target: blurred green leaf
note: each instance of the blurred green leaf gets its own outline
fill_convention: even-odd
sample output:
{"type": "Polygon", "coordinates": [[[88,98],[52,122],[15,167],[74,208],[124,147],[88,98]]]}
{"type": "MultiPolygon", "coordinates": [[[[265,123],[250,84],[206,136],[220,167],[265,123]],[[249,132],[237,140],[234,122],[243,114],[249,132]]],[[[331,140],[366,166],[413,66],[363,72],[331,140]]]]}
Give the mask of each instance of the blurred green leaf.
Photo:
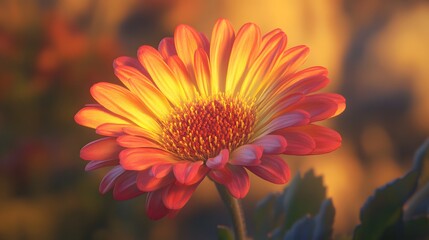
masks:
{"type": "Polygon", "coordinates": [[[412,169],[404,176],[391,182],[384,186],[377,189],[374,195],[368,198],[361,210],[360,218],[361,224],[354,230],[354,239],[358,240],[362,239],[366,240],[386,238],[392,237],[397,238],[404,234],[404,224],[402,219],[403,215],[403,206],[416,190],[423,166],[423,162],[428,153],[429,141],[427,141],[419,149],[417,152],[412,169]]]}
{"type": "Polygon", "coordinates": [[[422,217],[421,217],[405,222],[404,227],[404,239],[419,239],[423,240],[425,239],[429,239],[429,218],[426,216],[422,217]]]}
{"type": "Polygon", "coordinates": [[[275,240],[280,240],[285,238],[292,239],[325,239],[330,237],[332,233],[332,227],[335,211],[331,200],[325,200],[326,196],[326,189],[323,185],[323,180],[322,176],[316,177],[313,170],[309,170],[302,178],[298,173],[280,195],[270,195],[260,201],[256,208],[254,216],[254,236],[256,240],[264,240],[268,239],[275,240]]]}
{"type": "Polygon", "coordinates": [[[308,240],[312,239],[315,226],[315,219],[314,219],[309,216],[305,216],[296,222],[289,231],[288,231],[283,239],[286,240],[296,240],[294,239],[308,240]]]}
{"type": "Polygon", "coordinates": [[[278,196],[273,194],[269,194],[268,196],[263,199],[257,204],[253,218],[255,229],[255,239],[268,239],[268,233],[274,229],[276,225],[276,223],[274,220],[276,212],[275,210],[275,206],[278,201],[278,196]]]}
{"type": "Polygon", "coordinates": [[[296,221],[304,216],[309,215],[315,216],[319,209],[322,202],[326,197],[326,189],[323,185],[323,181],[322,176],[316,177],[313,170],[309,170],[302,178],[297,174],[287,189],[285,190],[283,198],[283,207],[285,216],[285,220],[283,226],[283,232],[286,232],[296,221]]]}
{"type": "Polygon", "coordinates": [[[332,203],[332,199],[328,199],[323,202],[321,206],[318,214],[314,217],[308,216],[310,215],[305,216],[296,222],[289,231],[285,234],[284,240],[292,240],[296,239],[309,240],[318,240],[331,239],[333,230],[332,232],[335,213],[335,210],[332,203]]]}
{"type": "Polygon", "coordinates": [[[231,229],[225,226],[221,225],[220,225],[216,228],[218,228],[218,240],[234,240],[234,235],[231,229]]]}
{"type": "Polygon", "coordinates": [[[429,214],[429,181],[423,188],[418,191],[417,192],[407,203],[407,207],[404,213],[404,220],[408,220],[420,217],[428,216],[429,214]]]}
{"type": "Polygon", "coordinates": [[[316,224],[313,239],[330,239],[332,235],[333,231],[333,227],[335,215],[335,209],[331,199],[328,199],[323,202],[321,206],[318,214],[315,218],[316,224]]]}

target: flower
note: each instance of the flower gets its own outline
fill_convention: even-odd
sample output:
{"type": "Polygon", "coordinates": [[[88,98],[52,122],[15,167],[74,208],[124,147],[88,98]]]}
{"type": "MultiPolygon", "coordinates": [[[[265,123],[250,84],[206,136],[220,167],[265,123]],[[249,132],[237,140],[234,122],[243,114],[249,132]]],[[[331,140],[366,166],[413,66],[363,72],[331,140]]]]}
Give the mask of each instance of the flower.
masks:
{"type": "Polygon", "coordinates": [[[98,104],[87,105],[76,114],[75,121],[81,125],[95,129],[96,133],[104,137],[88,144],[82,148],[80,155],[85,160],[89,160],[85,170],[93,170],[108,166],[114,166],[101,181],[100,192],[105,193],[112,189],[114,198],[120,200],[129,199],[147,192],[146,209],[149,218],[156,219],[173,215],[186,204],[197,187],[206,176],[225,187],[234,198],[243,198],[249,191],[249,171],[270,182],[281,184],[287,183],[290,177],[289,168],[280,155],[304,155],[325,153],[337,149],[341,143],[341,137],[336,131],[313,123],[339,115],[345,108],[345,100],[341,95],[330,93],[314,93],[328,84],[327,70],[322,67],[312,67],[298,71],[310,50],[305,46],[286,48],[287,36],[279,28],[262,36],[258,26],[248,22],[235,33],[229,21],[221,19],[215,24],[210,43],[205,36],[187,25],[181,25],[176,28],[173,38],[163,38],[157,50],[149,46],[140,47],[136,58],[120,57],[114,61],[114,72],[126,88],[111,83],[101,82],[92,86],[91,93],[98,104]]]}

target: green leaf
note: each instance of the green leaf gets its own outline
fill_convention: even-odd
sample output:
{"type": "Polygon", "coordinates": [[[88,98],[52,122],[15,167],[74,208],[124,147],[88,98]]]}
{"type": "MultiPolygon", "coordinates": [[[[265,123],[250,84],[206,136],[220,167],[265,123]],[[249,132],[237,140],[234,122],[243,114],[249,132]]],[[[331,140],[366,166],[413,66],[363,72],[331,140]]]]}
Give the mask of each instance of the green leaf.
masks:
{"type": "Polygon", "coordinates": [[[218,228],[218,240],[234,240],[234,235],[231,229],[225,226],[221,225],[220,225],[216,228],[218,228]]]}
{"type": "Polygon", "coordinates": [[[428,216],[429,214],[429,181],[423,188],[418,191],[417,192],[407,203],[407,207],[404,213],[404,219],[406,220],[415,219],[413,218],[428,216]]]}
{"type": "Polygon", "coordinates": [[[421,240],[425,239],[429,239],[429,218],[425,216],[426,217],[421,217],[410,220],[405,222],[404,226],[404,230],[405,234],[404,235],[404,239],[421,239],[421,240]]]}
{"type": "Polygon", "coordinates": [[[285,220],[283,226],[283,232],[286,232],[296,221],[304,216],[309,215],[313,216],[316,215],[319,209],[322,202],[326,197],[326,189],[323,185],[323,181],[322,176],[316,177],[313,170],[308,170],[301,179],[299,174],[296,175],[287,189],[285,190],[283,198],[283,209],[285,216],[285,220]]]}
{"type": "Polygon", "coordinates": [[[374,195],[368,198],[361,210],[360,218],[361,224],[354,230],[354,240],[367,240],[391,237],[399,238],[404,233],[403,228],[404,228],[402,219],[403,213],[403,207],[405,203],[412,195],[415,191],[423,168],[423,162],[428,153],[429,141],[427,141],[419,149],[416,154],[412,169],[404,176],[391,182],[384,186],[377,189],[374,195]]]}
{"type": "Polygon", "coordinates": [[[284,240],[292,240],[296,239],[305,240],[320,240],[331,239],[334,220],[335,212],[331,199],[326,199],[323,203],[320,208],[319,213],[314,217],[308,216],[310,215],[305,216],[296,222],[289,231],[285,234],[284,240]]]}
{"type": "Polygon", "coordinates": [[[335,209],[331,199],[328,199],[323,202],[321,206],[318,214],[315,218],[316,224],[313,239],[331,239],[333,231],[333,227],[335,215],[335,209]]]}
{"type": "Polygon", "coordinates": [[[270,194],[259,202],[256,207],[255,212],[253,216],[254,226],[254,232],[255,230],[254,236],[256,240],[264,240],[268,238],[268,234],[275,228],[276,224],[274,220],[273,220],[276,213],[275,208],[276,204],[278,201],[278,195],[270,194]]]}

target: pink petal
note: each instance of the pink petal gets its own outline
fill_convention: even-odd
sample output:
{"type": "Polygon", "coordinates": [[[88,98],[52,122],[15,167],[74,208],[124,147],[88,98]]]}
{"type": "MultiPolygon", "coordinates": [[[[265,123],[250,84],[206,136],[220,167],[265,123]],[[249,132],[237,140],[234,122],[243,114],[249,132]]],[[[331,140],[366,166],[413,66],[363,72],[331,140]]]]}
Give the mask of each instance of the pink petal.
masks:
{"type": "Polygon", "coordinates": [[[160,41],[158,48],[158,50],[163,57],[165,59],[167,59],[169,57],[177,54],[174,43],[174,39],[170,37],[166,37],[160,41]]]}
{"type": "Polygon", "coordinates": [[[312,76],[314,77],[307,78],[299,81],[290,86],[287,90],[287,92],[297,92],[305,94],[311,93],[321,89],[327,85],[328,85],[329,81],[329,79],[325,76],[312,76]]]}
{"type": "Polygon", "coordinates": [[[212,169],[219,169],[223,168],[228,161],[229,159],[229,151],[228,149],[224,149],[220,151],[220,152],[216,157],[210,158],[206,161],[206,166],[207,166],[212,169]]]}
{"type": "Polygon", "coordinates": [[[186,185],[192,185],[202,180],[205,176],[208,171],[208,168],[204,165],[202,161],[191,162],[183,161],[184,162],[176,163],[173,167],[173,171],[176,178],[179,183],[186,185]]]}
{"type": "Polygon", "coordinates": [[[233,197],[238,198],[242,198],[246,196],[249,190],[250,186],[249,176],[244,168],[240,166],[236,166],[228,164],[224,169],[216,170],[212,170],[209,175],[211,179],[225,186],[233,197]]]}
{"type": "Polygon", "coordinates": [[[315,125],[307,125],[309,126],[305,126],[304,130],[315,142],[316,147],[315,148],[311,153],[312,154],[321,154],[331,152],[337,149],[341,146],[342,139],[340,134],[334,130],[330,129],[326,127],[315,125]]]}
{"type": "Polygon", "coordinates": [[[262,147],[263,147],[263,153],[266,154],[279,154],[284,152],[286,148],[287,144],[287,143],[286,139],[282,136],[278,135],[266,135],[254,141],[252,144],[258,145],[262,147]]]}
{"type": "Polygon", "coordinates": [[[115,69],[121,66],[125,66],[134,68],[147,77],[150,75],[147,72],[137,59],[125,56],[121,56],[123,57],[119,57],[114,60],[113,66],[115,69]]]}
{"type": "Polygon", "coordinates": [[[274,155],[265,155],[262,159],[261,164],[257,166],[249,166],[246,168],[258,176],[266,180],[276,184],[283,184],[288,182],[290,178],[290,171],[288,166],[281,157],[274,155]]]}
{"type": "Polygon", "coordinates": [[[300,126],[308,124],[310,120],[309,121],[310,116],[307,112],[300,110],[295,110],[286,113],[280,116],[275,118],[260,130],[261,133],[257,135],[264,135],[269,134],[277,130],[284,128],[296,126],[300,126]]]}
{"type": "Polygon", "coordinates": [[[231,155],[231,159],[230,159],[229,163],[233,165],[241,165],[245,166],[258,165],[264,149],[262,147],[255,144],[248,144],[241,146],[234,150],[231,155]]]}
{"type": "Polygon", "coordinates": [[[102,138],[89,143],[82,148],[80,152],[80,157],[85,160],[109,160],[118,159],[118,156],[120,152],[123,148],[119,146],[116,142],[115,138],[109,137],[105,138],[102,138]]]}
{"type": "Polygon", "coordinates": [[[155,177],[152,173],[150,168],[146,170],[140,171],[137,176],[137,186],[140,191],[147,192],[151,192],[157,190],[166,186],[173,183],[175,179],[173,175],[172,174],[159,178],[155,177]]]}
{"type": "Polygon", "coordinates": [[[161,149],[161,147],[159,144],[155,143],[149,139],[136,136],[128,135],[122,135],[124,136],[119,136],[116,140],[119,145],[125,148],[156,148],[161,149]]]}
{"type": "Polygon", "coordinates": [[[284,154],[293,155],[307,155],[311,153],[316,148],[316,144],[312,137],[305,133],[305,132],[297,130],[295,129],[299,129],[299,127],[297,128],[291,128],[283,129],[275,133],[282,135],[286,140],[288,144],[284,152],[283,151],[284,154]]]}
{"type": "Polygon", "coordinates": [[[328,98],[327,98],[320,94],[316,94],[314,95],[310,95],[305,97],[305,99],[301,101],[297,104],[293,106],[293,109],[298,109],[303,110],[309,113],[310,115],[310,121],[313,122],[323,120],[332,116],[337,112],[338,106],[337,102],[334,101],[328,98]]]}
{"type": "Polygon", "coordinates": [[[115,160],[101,160],[91,161],[87,163],[85,167],[85,171],[90,171],[94,170],[108,166],[114,166],[119,164],[118,159],[113,159],[115,160]]]}
{"type": "Polygon", "coordinates": [[[126,172],[117,178],[113,191],[113,198],[116,200],[127,200],[138,196],[144,193],[137,188],[136,182],[137,176],[137,172],[135,171],[126,171],[126,172]]]}
{"type": "Polygon", "coordinates": [[[171,211],[167,208],[166,208],[162,200],[162,194],[163,196],[162,189],[154,192],[149,192],[146,199],[146,212],[149,218],[153,220],[158,220],[166,216],[171,211]]]}
{"type": "Polygon", "coordinates": [[[196,189],[200,182],[197,183],[192,185],[185,185],[177,182],[174,184],[172,184],[164,190],[162,197],[163,202],[168,209],[172,209],[177,210],[183,208],[184,206],[189,200],[196,189]]]}
{"type": "Polygon", "coordinates": [[[117,166],[112,169],[105,175],[100,183],[99,188],[100,193],[104,194],[113,188],[114,185],[118,177],[124,173],[125,171],[121,166],[117,166]]]}
{"type": "Polygon", "coordinates": [[[130,149],[126,149],[120,152],[119,156],[120,160],[120,164],[127,170],[144,170],[154,165],[168,163],[172,164],[176,162],[171,154],[167,152],[158,149],[146,148],[134,148],[130,149]]]}

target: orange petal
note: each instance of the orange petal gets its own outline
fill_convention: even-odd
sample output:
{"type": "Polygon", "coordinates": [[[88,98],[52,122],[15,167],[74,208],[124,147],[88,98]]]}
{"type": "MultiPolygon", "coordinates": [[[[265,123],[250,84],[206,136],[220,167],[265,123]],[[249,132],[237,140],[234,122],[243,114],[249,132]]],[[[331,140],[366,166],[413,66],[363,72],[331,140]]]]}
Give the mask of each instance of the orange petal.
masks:
{"type": "Polygon", "coordinates": [[[180,25],[175,29],[174,36],[174,40],[177,52],[178,55],[183,62],[186,67],[193,78],[193,72],[194,55],[195,51],[199,48],[204,48],[204,45],[199,33],[189,26],[185,25],[180,25]]]}
{"type": "Polygon", "coordinates": [[[213,94],[221,91],[225,91],[225,82],[228,66],[230,56],[235,37],[235,33],[233,28],[229,21],[224,19],[219,19],[216,23],[213,29],[212,34],[210,49],[211,76],[211,89],[213,94]]]}
{"type": "Polygon", "coordinates": [[[162,117],[168,114],[171,110],[170,104],[167,99],[153,84],[147,77],[142,74],[137,70],[131,67],[125,66],[120,66],[115,69],[115,73],[118,78],[122,81],[127,88],[139,98],[140,98],[144,105],[153,112],[156,117],[162,117]]]}
{"type": "Polygon", "coordinates": [[[137,171],[144,170],[150,167],[158,164],[169,163],[173,164],[176,163],[173,156],[169,153],[159,149],[145,148],[132,148],[130,149],[126,149],[120,152],[119,156],[121,165],[124,169],[129,170],[135,170],[137,171]]]}
{"type": "Polygon", "coordinates": [[[184,207],[184,206],[189,200],[196,189],[198,187],[199,183],[193,184],[195,185],[185,185],[177,182],[174,184],[172,184],[165,189],[162,198],[163,202],[168,209],[180,209],[184,207]]]}
{"type": "Polygon", "coordinates": [[[116,142],[115,138],[109,137],[105,138],[102,138],[89,143],[82,148],[80,152],[80,157],[85,160],[97,160],[95,161],[102,160],[111,160],[118,159],[119,153],[123,148],[119,146],[116,142]]]}
{"type": "Polygon", "coordinates": [[[101,104],[102,106],[116,114],[124,117],[132,121],[142,127],[151,131],[159,132],[159,126],[157,122],[150,116],[143,111],[147,111],[145,107],[135,95],[124,88],[117,85],[103,82],[95,84],[91,87],[91,93],[95,100],[101,104]]]}
{"type": "Polygon", "coordinates": [[[120,116],[115,114],[101,106],[90,106],[82,108],[78,113],[77,112],[74,118],[77,123],[84,126],[92,128],[96,128],[102,124],[106,123],[121,124],[131,124],[131,122],[120,116]]]}
{"type": "Polygon", "coordinates": [[[96,128],[96,133],[103,136],[116,137],[124,134],[123,128],[126,127],[131,126],[133,125],[123,124],[118,124],[104,123],[106,124],[102,124],[96,128]]]}
{"type": "Polygon", "coordinates": [[[125,135],[121,135],[123,136],[119,136],[116,140],[119,145],[125,148],[156,148],[161,149],[162,147],[158,144],[146,138],[138,137],[139,136],[125,135]]]}
{"type": "Polygon", "coordinates": [[[241,83],[246,72],[253,62],[256,56],[257,52],[255,49],[259,49],[259,47],[261,40],[261,35],[259,27],[256,25],[251,23],[247,23],[238,31],[237,36],[232,47],[231,53],[229,61],[226,79],[226,85],[225,92],[230,93],[235,93],[237,89],[241,86],[241,83]]]}
{"type": "Polygon", "coordinates": [[[179,183],[186,185],[191,185],[195,184],[203,179],[208,171],[208,168],[204,165],[202,161],[191,162],[186,161],[182,162],[181,162],[174,165],[173,168],[174,175],[179,183]]]}
{"type": "Polygon", "coordinates": [[[137,187],[142,191],[147,192],[151,192],[159,189],[168,185],[172,184],[175,180],[174,176],[171,174],[161,178],[154,177],[151,173],[151,169],[147,169],[139,172],[136,180],[137,182],[137,187]]]}

